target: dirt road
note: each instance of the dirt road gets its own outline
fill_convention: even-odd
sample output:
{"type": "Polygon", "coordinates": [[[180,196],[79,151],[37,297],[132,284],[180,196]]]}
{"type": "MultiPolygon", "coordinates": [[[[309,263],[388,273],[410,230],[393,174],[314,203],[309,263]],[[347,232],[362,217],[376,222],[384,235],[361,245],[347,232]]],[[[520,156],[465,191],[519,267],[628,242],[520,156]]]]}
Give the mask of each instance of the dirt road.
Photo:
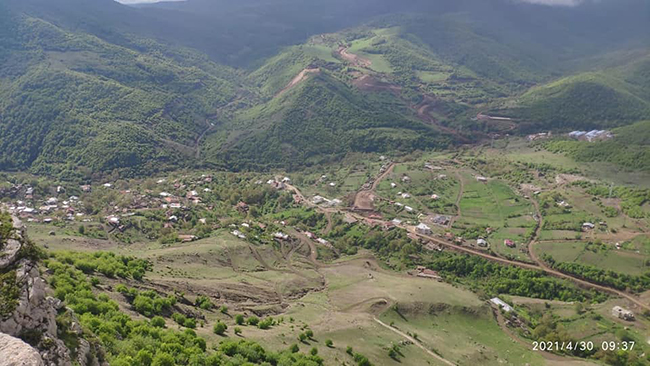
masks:
{"type": "MultiPolygon", "coordinates": [[[[451,249],[473,255],[479,256],[488,260],[508,265],[512,265],[531,270],[540,270],[551,276],[571,281],[581,287],[590,288],[624,298],[636,305],[646,310],[650,310],[650,305],[644,303],[633,295],[611,288],[593,283],[587,281],[561,272],[551,268],[538,258],[534,251],[534,240],[529,245],[529,251],[532,259],[536,264],[530,264],[493,256],[483,252],[454,244],[432,236],[420,234],[416,232],[414,227],[410,227],[402,224],[397,226],[408,231],[421,238],[451,249]]],[[[360,220],[363,221],[364,217],[353,212],[350,212],[343,209],[333,209],[342,212],[346,212],[360,220]]],[[[304,197],[296,187],[287,184],[288,188],[294,190],[299,197],[304,197]]],[[[542,218],[540,217],[539,227],[541,228],[541,222],[542,218]]]]}
{"type": "Polygon", "coordinates": [[[412,337],[386,324],[377,318],[373,318],[377,323],[399,335],[408,340],[421,349],[433,357],[437,360],[447,365],[455,366],[455,364],[447,360],[435,353],[425,347],[418,341],[412,337]]]}
{"type": "Polygon", "coordinates": [[[375,191],[379,183],[392,172],[395,165],[393,161],[387,169],[376,178],[369,189],[362,189],[355,194],[354,207],[362,210],[374,210],[374,203],[375,191]]]}

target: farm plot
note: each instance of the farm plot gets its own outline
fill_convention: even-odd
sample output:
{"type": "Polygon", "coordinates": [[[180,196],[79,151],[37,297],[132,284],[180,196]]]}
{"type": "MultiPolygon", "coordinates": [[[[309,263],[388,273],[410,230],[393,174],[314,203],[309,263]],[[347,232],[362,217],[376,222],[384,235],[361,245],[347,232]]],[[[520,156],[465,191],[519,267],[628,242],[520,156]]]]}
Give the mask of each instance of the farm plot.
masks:
{"type": "Polygon", "coordinates": [[[613,245],[603,244],[599,245],[582,242],[545,242],[537,244],[540,252],[551,255],[557,262],[574,262],[588,265],[592,265],[603,269],[631,275],[641,275],[649,269],[646,265],[647,257],[643,255],[628,251],[622,250],[616,250],[613,245]]]}
{"type": "Polygon", "coordinates": [[[532,205],[521,197],[517,196],[507,184],[498,180],[491,180],[485,183],[477,181],[475,177],[469,174],[465,173],[465,184],[463,196],[460,202],[460,207],[462,214],[461,218],[456,222],[458,227],[477,225],[485,225],[495,227],[502,227],[506,222],[509,219],[530,215],[533,210],[532,205]]]}

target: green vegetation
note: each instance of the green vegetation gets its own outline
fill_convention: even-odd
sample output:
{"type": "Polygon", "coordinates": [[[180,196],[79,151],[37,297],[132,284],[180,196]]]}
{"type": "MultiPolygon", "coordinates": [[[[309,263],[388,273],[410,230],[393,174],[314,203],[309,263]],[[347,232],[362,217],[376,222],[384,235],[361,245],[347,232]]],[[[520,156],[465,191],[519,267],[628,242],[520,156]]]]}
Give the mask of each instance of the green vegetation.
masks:
{"type": "Polygon", "coordinates": [[[645,274],[638,276],[633,276],[619,273],[609,270],[605,270],[592,266],[578,263],[556,262],[551,255],[545,254],[543,260],[556,269],[562,272],[572,274],[583,279],[621,290],[629,290],[635,292],[641,292],[650,288],[650,270],[645,274]]]}
{"type": "Polygon", "coordinates": [[[18,285],[15,271],[7,271],[7,272],[0,274],[0,318],[3,318],[13,313],[18,303],[18,298],[20,291],[18,285]]]}
{"type": "Polygon", "coordinates": [[[584,141],[562,140],[555,140],[545,143],[544,147],[550,151],[561,153],[565,154],[578,161],[583,162],[606,162],[616,164],[627,169],[650,171],[650,155],[648,146],[650,139],[650,121],[643,121],[627,126],[618,128],[613,130],[614,138],[606,141],[592,143],[584,141]]]}
{"type": "Polygon", "coordinates": [[[484,297],[495,296],[499,294],[506,294],[552,300],[571,301],[583,301],[588,300],[596,302],[601,302],[607,299],[607,295],[594,291],[582,290],[563,281],[547,277],[540,271],[529,270],[518,267],[497,264],[480,257],[446,253],[438,255],[427,262],[427,266],[440,272],[452,281],[456,280],[467,283],[472,289],[479,292],[484,297]]]}
{"type": "MultiPolygon", "coordinates": [[[[197,336],[195,332],[189,329],[182,332],[164,328],[164,319],[155,316],[151,321],[141,320],[134,320],[119,310],[118,304],[103,293],[96,295],[92,290],[87,275],[69,263],[58,260],[58,255],[44,262],[51,274],[49,280],[57,297],[63,300],[77,314],[84,329],[94,335],[106,352],[107,361],[114,365],[129,365],[146,360],[153,365],[223,365],[232,362],[248,362],[255,365],[267,362],[277,364],[311,366],[321,365],[323,361],[320,357],[284,351],[277,353],[266,351],[254,341],[222,341],[214,352],[209,352],[205,340],[197,336]]],[[[173,319],[187,328],[194,328],[197,324],[189,324],[194,320],[175,312],[173,319]]]]}
{"type": "Polygon", "coordinates": [[[587,73],[566,78],[532,90],[521,97],[521,109],[514,113],[534,122],[522,123],[521,128],[524,132],[536,132],[543,130],[572,128],[577,129],[610,128],[638,121],[644,118],[650,110],[650,102],[646,99],[642,98],[635,88],[621,80],[603,73],[587,73]]]}

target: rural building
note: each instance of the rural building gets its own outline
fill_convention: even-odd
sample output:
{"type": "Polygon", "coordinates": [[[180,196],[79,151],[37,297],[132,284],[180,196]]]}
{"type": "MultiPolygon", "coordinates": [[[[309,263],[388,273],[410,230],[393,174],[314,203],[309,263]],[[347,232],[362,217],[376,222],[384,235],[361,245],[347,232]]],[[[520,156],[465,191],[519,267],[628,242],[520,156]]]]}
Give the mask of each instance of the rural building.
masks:
{"type": "Polygon", "coordinates": [[[595,226],[594,224],[589,222],[584,222],[582,226],[583,230],[590,230],[595,228],[595,226]]]}
{"type": "Polygon", "coordinates": [[[412,207],[408,206],[404,206],[404,209],[408,212],[413,212],[414,209],[412,207]]]}
{"type": "Polygon", "coordinates": [[[403,180],[401,181],[405,183],[409,183],[411,182],[411,178],[407,176],[403,176],[401,180],[403,180]]]}
{"type": "Polygon", "coordinates": [[[477,176],[476,179],[477,181],[482,182],[487,182],[488,179],[486,177],[482,176],[477,176]]]}
{"type": "Polygon", "coordinates": [[[424,235],[431,235],[432,232],[430,228],[426,224],[422,223],[418,224],[415,229],[417,233],[424,235]]]}
{"type": "Polygon", "coordinates": [[[178,235],[178,238],[183,242],[190,242],[194,241],[198,239],[198,237],[194,235],[178,235]]]}
{"type": "Polygon", "coordinates": [[[290,237],[288,235],[281,232],[277,232],[273,234],[274,238],[282,240],[286,240],[290,237]]]}
{"type": "Polygon", "coordinates": [[[435,194],[432,194],[431,199],[436,200],[438,200],[440,198],[439,195],[435,194]]]}
{"type": "Polygon", "coordinates": [[[436,272],[432,270],[424,268],[425,269],[420,270],[418,274],[417,273],[417,277],[434,279],[438,280],[442,280],[441,279],[440,275],[436,272]]]}
{"type": "Polygon", "coordinates": [[[240,213],[245,213],[249,211],[249,207],[245,202],[241,201],[240,201],[235,207],[237,211],[242,212],[240,213]]]}
{"type": "Polygon", "coordinates": [[[396,183],[392,182],[391,184],[390,182],[391,188],[394,188],[398,185],[396,183]]]}
{"type": "Polygon", "coordinates": [[[612,308],[612,315],[619,318],[624,320],[631,321],[635,320],[635,317],[633,313],[629,310],[623,308],[619,306],[616,306],[612,308]]]}
{"type": "Polygon", "coordinates": [[[514,248],[516,246],[514,242],[512,240],[508,239],[507,239],[505,240],[504,241],[504,245],[510,248],[514,248]]]}
{"type": "Polygon", "coordinates": [[[497,297],[490,299],[489,301],[493,304],[504,310],[506,312],[510,312],[514,310],[510,305],[504,302],[504,301],[497,297]]]}
{"type": "Polygon", "coordinates": [[[488,245],[487,241],[484,239],[483,238],[479,238],[478,240],[477,238],[477,245],[480,247],[487,247],[488,245]]]}
{"type": "Polygon", "coordinates": [[[319,204],[325,201],[325,198],[319,195],[316,195],[311,199],[312,203],[317,204],[319,204]]]}
{"type": "Polygon", "coordinates": [[[449,216],[443,215],[437,215],[432,218],[432,222],[437,225],[443,226],[447,226],[450,222],[451,218],[449,216]]]}

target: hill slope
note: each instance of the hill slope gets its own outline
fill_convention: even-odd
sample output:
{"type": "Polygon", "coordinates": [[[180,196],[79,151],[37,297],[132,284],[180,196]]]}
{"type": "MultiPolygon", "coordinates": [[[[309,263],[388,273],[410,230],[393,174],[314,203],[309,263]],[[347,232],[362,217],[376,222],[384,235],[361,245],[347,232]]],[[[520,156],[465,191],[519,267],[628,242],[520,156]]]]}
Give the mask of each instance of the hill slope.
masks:
{"type": "Polygon", "coordinates": [[[577,129],[608,128],[628,124],[645,118],[650,112],[650,83],[645,83],[644,76],[647,80],[649,59],[644,58],[634,62],[631,66],[579,74],[561,79],[532,89],[520,97],[518,106],[511,113],[526,121],[521,127],[525,131],[536,131],[542,129],[577,129]]]}
{"type": "MultiPolygon", "coordinates": [[[[43,173],[60,173],[65,170],[77,175],[70,163],[86,167],[94,171],[108,172],[120,167],[130,174],[141,174],[164,167],[176,166],[192,155],[199,135],[209,127],[215,113],[223,106],[237,97],[238,77],[234,71],[211,63],[188,51],[182,62],[165,56],[158,49],[163,47],[150,41],[132,38],[133,49],[111,44],[89,34],[70,32],[44,20],[18,12],[6,12],[3,27],[0,77],[0,148],[3,152],[0,162],[0,169],[31,169],[43,173]]],[[[184,51],[174,51],[178,55],[184,51]]]]}
{"type": "Polygon", "coordinates": [[[394,99],[384,95],[367,95],[344,83],[328,70],[324,69],[314,73],[289,90],[261,105],[237,114],[232,129],[227,135],[214,134],[208,142],[208,156],[221,158],[215,162],[227,162],[235,169],[245,168],[294,167],[337,159],[349,152],[371,152],[408,151],[437,147],[447,147],[454,141],[432,126],[426,125],[408,113],[407,107],[396,105],[394,99]]]}

